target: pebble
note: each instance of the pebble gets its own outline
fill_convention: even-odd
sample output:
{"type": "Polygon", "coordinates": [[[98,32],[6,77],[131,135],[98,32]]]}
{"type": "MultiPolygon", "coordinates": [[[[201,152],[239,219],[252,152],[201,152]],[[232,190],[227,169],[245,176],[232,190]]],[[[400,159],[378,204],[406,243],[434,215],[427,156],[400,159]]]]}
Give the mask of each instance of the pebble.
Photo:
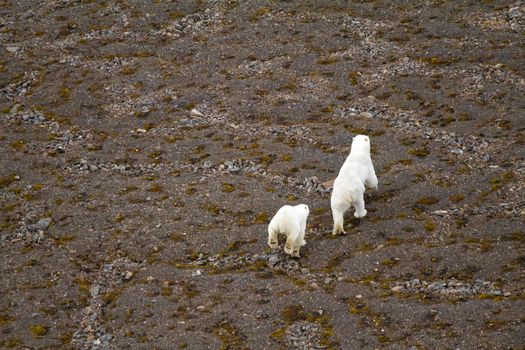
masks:
{"type": "Polygon", "coordinates": [[[92,286],[91,286],[90,290],[90,294],[92,298],[93,298],[97,297],[100,291],[100,285],[96,284],[92,286]]]}
{"type": "Polygon", "coordinates": [[[194,108],[190,112],[190,116],[195,117],[195,116],[198,117],[204,117],[204,114],[202,113],[198,110],[194,108]]]}
{"type": "Polygon", "coordinates": [[[202,274],[203,273],[199,270],[197,270],[192,273],[192,277],[201,276],[202,274]]]}
{"type": "Polygon", "coordinates": [[[52,219],[50,218],[41,218],[36,224],[30,225],[28,227],[29,230],[33,231],[44,230],[48,228],[51,223],[52,219]]]}

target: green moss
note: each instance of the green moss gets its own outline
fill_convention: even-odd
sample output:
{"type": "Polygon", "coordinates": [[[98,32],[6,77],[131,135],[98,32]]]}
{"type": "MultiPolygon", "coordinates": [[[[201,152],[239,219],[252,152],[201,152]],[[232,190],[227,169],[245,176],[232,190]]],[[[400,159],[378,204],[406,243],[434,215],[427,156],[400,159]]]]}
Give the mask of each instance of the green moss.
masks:
{"type": "Polygon", "coordinates": [[[266,7],[261,7],[255,11],[250,18],[250,21],[257,21],[261,18],[267,15],[272,12],[271,11],[270,8],[266,7]]]}
{"type": "Polygon", "coordinates": [[[125,217],[122,213],[118,213],[115,217],[114,220],[117,224],[118,223],[122,222],[125,218],[125,217]]]}
{"type": "Polygon", "coordinates": [[[59,96],[66,100],[69,100],[71,97],[71,89],[68,87],[62,87],[58,92],[59,96]]]}
{"type": "Polygon", "coordinates": [[[129,65],[125,65],[120,71],[121,74],[126,75],[131,75],[135,73],[136,70],[137,69],[129,65]]]}
{"type": "Polygon", "coordinates": [[[12,338],[14,339],[11,339],[3,341],[0,340],[0,346],[4,346],[7,348],[13,348],[17,347],[22,344],[20,340],[16,338],[12,338]]]}
{"type": "Polygon", "coordinates": [[[439,199],[438,199],[434,197],[421,197],[417,202],[417,204],[428,206],[433,205],[439,202],[439,199]]]}
{"type": "Polygon", "coordinates": [[[419,59],[419,61],[425,63],[433,65],[449,65],[458,61],[458,59],[452,59],[454,58],[447,59],[440,57],[433,56],[431,57],[424,57],[419,59]]]}
{"type": "Polygon", "coordinates": [[[417,148],[411,149],[406,152],[410,155],[412,155],[420,158],[424,158],[428,156],[430,152],[428,148],[424,147],[422,148],[417,148]]]}
{"type": "Polygon", "coordinates": [[[256,217],[254,221],[256,225],[257,224],[264,224],[268,223],[269,218],[268,214],[264,212],[260,212],[256,217]]]}
{"type": "Polygon", "coordinates": [[[281,313],[283,320],[287,323],[285,324],[290,325],[298,321],[306,320],[307,319],[307,315],[305,311],[303,306],[299,304],[293,304],[286,306],[281,313]]]}
{"type": "Polygon", "coordinates": [[[381,343],[387,343],[391,342],[391,340],[388,336],[384,335],[379,335],[378,337],[378,341],[381,343]]]}
{"type": "Polygon", "coordinates": [[[282,340],[287,329],[287,327],[282,327],[277,329],[271,333],[271,337],[277,340],[282,340]]]}
{"type": "Polygon", "coordinates": [[[390,268],[392,268],[397,265],[399,264],[399,260],[393,259],[394,258],[390,258],[382,261],[381,264],[390,268]]]}
{"type": "Polygon", "coordinates": [[[436,228],[436,223],[432,220],[427,220],[425,223],[424,228],[426,231],[431,232],[435,230],[436,228]]]}
{"type": "Polygon", "coordinates": [[[19,180],[19,177],[15,174],[13,173],[9,175],[4,177],[0,177],[0,188],[7,187],[14,182],[19,180]]]}
{"type": "Polygon", "coordinates": [[[119,191],[119,194],[127,194],[132,192],[138,190],[138,187],[134,186],[128,186],[119,191]]]}
{"type": "Polygon", "coordinates": [[[286,154],[282,156],[281,159],[283,161],[288,162],[292,160],[292,156],[290,154],[286,154]]]}
{"type": "Polygon", "coordinates": [[[235,191],[235,186],[229,183],[223,183],[222,186],[222,191],[227,193],[231,193],[231,192],[235,191]]]}
{"type": "Polygon", "coordinates": [[[185,193],[188,195],[194,195],[192,194],[196,193],[197,190],[195,188],[191,187],[190,187],[186,189],[185,193]]]}
{"type": "Polygon", "coordinates": [[[86,293],[89,293],[91,285],[91,282],[88,280],[84,278],[80,277],[76,277],[74,280],[74,281],[78,286],[80,290],[86,293]]]}
{"type": "Polygon", "coordinates": [[[327,55],[329,56],[324,56],[320,57],[317,61],[317,63],[323,65],[327,65],[332,64],[338,61],[338,59],[336,56],[332,55],[327,55]]]}
{"type": "Polygon", "coordinates": [[[156,183],[153,183],[148,189],[149,193],[150,192],[158,193],[163,191],[163,187],[160,185],[156,183]]]}
{"type": "Polygon", "coordinates": [[[10,145],[14,150],[19,151],[23,150],[25,147],[25,141],[21,140],[17,140],[19,141],[12,141],[10,145]]]}
{"type": "Polygon", "coordinates": [[[66,345],[71,343],[73,333],[69,332],[68,332],[61,334],[59,338],[63,345],[66,345]]]}
{"type": "Polygon", "coordinates": [[[359,73],[356,71],[352,71],[348,74],[348,78],[351,84],[354,85],[358,85],[358,81],[359,73]]]}
{"type": "Polygon", "coordinates": [[[171,296],[173,293],[173,291],[171,287],[167,286],[163,287],[162,286],[160,294],[163,296],[171,296]]]}
{"type": "Polygon", "coordinates": [[[316,215],[321,215],[327,212],[327,208],[316,208],[313,210],[313,214],[316,215]]]}
{"type": "Polygon", "coordinates": [[[456,203],[460,202],[464,200],[465,196],[461,194],[455,194],[457,195],[453,195],[449,196],[449,200],[454,203],[456,203]]]}
{"type": "Polygon", "coordinates": [[[31,333],[34,337],[41,337],[47,334],[48,332],[48,328],[42,325],[38,324],[36,325],[31,325],[30,324],[29,329],[31,333]]]}

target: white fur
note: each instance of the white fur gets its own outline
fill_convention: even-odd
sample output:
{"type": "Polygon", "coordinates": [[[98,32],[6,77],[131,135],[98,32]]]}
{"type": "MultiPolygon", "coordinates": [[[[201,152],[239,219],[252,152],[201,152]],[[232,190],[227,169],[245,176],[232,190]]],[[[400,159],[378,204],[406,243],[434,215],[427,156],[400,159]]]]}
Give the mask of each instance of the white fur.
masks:
{"type": "Polygon", "coordinates": [[[300,257],[299,252],[300,248],[306,244],[305,238],[306,224],[307,218],[309,214],[309,207],[303,203],[295,206],[286,205],[280,208],[272,219],[268,227],[268,243],[271,248],[276,248],[278,245],[278,234],[285,234],[287,237],[284,249],[284,251],[294,257],[300,257]]]}
{"type": "Polygon", "coordinates": [[[362,135],[357,135],[353,139],[350,153],[340,170],[338,175],[334,182],[331,198],[331,207],[334,221],[333,234],[345,233],[343,214],[353,205],[355,209],[354,217],[361,218],[368,214],[365,208],[364,197],[365,187],[377,190],[378,182],[370,155],[370,141],[368,136],[362,135]]]}

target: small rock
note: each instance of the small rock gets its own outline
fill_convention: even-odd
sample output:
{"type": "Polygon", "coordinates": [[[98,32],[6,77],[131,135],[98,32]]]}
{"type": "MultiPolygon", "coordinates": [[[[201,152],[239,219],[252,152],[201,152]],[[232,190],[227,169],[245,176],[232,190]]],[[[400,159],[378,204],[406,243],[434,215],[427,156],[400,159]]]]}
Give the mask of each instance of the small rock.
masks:
{"type": "Polygon", "coordinates": [[[202,274],[203,273],[199,270],[197,270],[192,273],[192,277],[201,276],[202,274]]]}
{"type": "Polygon", "coordinates": [[[401,286],[395,286],[391,288],[391,291],[396,292],[400,292],[402,288],[401,286]]]}
{"type": "Polygon", "coordinates": [[[7,49],[6,50],[11,53],[15,53],[19,51],[20,49],[19,47],[13,46],[9,46],[5,48],[7,49]]]}
{"type": "Polygon", "coordinates": [[[443,216],[447,215],[449,213],[445,210],[438,210],[431,212],[436,215],[443,216]]]}
{"type": "Polygon", "coordinates": [[[96,284],[96,285],[91,286],[90,290],[90,294],[92,298],[93,298],[97,297],[100,291],[100,285],[96,284]]]}
{"type": "Polygon", "coordinates": [[[504,291],[503,296],[508,297],[512,295],[512,293],[510,292],[505,292],[504,291]]]}
{"type": "Polygon", "coordinates": [[[190,112],[190,116],[195,117],[204,117],[204,113],[203,115],[201,112],[194,108],[190,112]]]}
{"type": "Polygon", "coordinates": [[[44,230],[49,227],[50,224],[52,220],[51,218],[41,218],[36,224],[30,225],[28,227],[29,230],[34,231],[44,230]]]}
{"type": "Polygon", "coordinates": [[[316,282],[312,282],[310,285],[310,287],[314,289],[318,289],[319,287],[317,283],[316,282]]]}
{"type": "Polygon", "coordinates": [[[128,280],[132,278],[133,277],[133,273],[131,271],[127,271],[124,277],[125,280],[128,280]]]}
{"type": "Polygon", "coordinates": [[[275,256],[271,256],[268,260],[268,262],[270,266],[274,266],[278,264],[280,262],[280,258],[278,256],[274,255],[275,256]]]}

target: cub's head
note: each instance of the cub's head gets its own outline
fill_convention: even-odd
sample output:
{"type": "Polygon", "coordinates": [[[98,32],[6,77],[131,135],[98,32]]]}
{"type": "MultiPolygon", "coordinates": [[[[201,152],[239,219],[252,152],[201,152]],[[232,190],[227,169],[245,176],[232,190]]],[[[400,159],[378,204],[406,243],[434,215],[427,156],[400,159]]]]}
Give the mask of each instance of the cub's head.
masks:
{"type": "Polygon", "coordinates": [[[296,206],[296,207],[305,212],[306,216],[310,215],[309,214],[309,209],[308,205],[304,204],[300,204],[296,206]]]}
{"type": "Polygon", "coordinates": [[[370,140],[368,136],[364,135],[358,135],[354,137],[353,138],[351,148],[351,152],[358,152],[362,153],[365,152],[370,155],[370,140]]]}

